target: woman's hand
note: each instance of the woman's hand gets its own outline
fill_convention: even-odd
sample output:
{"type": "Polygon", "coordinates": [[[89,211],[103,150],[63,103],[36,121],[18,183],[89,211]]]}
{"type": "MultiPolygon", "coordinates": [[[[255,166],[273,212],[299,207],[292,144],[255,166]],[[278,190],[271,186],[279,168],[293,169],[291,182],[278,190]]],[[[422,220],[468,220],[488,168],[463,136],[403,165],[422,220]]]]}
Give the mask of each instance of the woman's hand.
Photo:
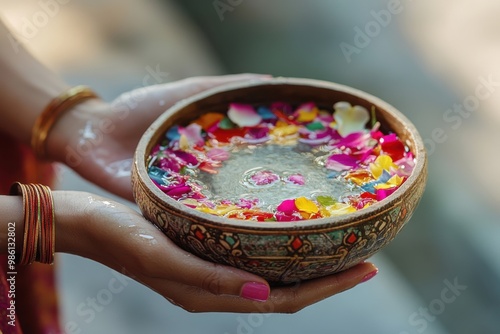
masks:
{"type": "Polygon", "coordinates": [[[118,271],[151,288],[173,303],[191,312],[207,312],[211,311],[230,312],[267,312],[293,313],[309,305],[353,287],[376,273],[376,269],[371,263],[364,263],[341,273],[327,277],[299,283],[292,286],[269,289],[268,283],[263,279],[250,273],[230,267],[204,261],[178,247],[155,227],[136,212],[123,205],[91,194],[79,192],[61,192],[55,191],[54,197],[57,213],[57,250],[90,258],[118,271]]]}
{"type": "Polygon", "coordinates": [[[250,74],[241,74],[215,77],[199,77],[186,79],[171,83],[145,87],[123,94],[110,104],[97,100],[90,100],[79,105],[67,113],[57,122],[49,135],[48,144],[48,152],[51,158],[64,163],[73,169],[85,178],[109,191],[132,201],[132,194],[130,176],[131,163],[135,149],[140,138],[150,124],[164,111],[179,101],[202,91],[224,84],[252,80],[263,80],[269,76],[250,74]]]}

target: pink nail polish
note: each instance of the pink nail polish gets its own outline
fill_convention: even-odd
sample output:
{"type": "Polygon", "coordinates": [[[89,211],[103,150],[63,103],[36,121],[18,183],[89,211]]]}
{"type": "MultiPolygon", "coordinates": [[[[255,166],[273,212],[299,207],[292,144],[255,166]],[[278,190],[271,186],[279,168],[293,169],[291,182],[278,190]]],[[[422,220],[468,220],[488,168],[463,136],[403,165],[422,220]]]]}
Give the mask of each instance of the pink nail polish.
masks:
{"type": "Polygon", "coordinates": [[[264,284],[255,282],[248,282],[243,285],[243,286],[240,293],[240,297],[251,300],[264,302],[268,299],[270,291],[268,286],[264,284]]]}
{"type": "Polygon", "coordinates": [[[378,269],[377,269],[375,270],[374,270],[366,275],[365,275],[361,281],[361,283],[367,282],[367,281],[371,279],[375,276],[377,275],[378,271],[378,269]]]}

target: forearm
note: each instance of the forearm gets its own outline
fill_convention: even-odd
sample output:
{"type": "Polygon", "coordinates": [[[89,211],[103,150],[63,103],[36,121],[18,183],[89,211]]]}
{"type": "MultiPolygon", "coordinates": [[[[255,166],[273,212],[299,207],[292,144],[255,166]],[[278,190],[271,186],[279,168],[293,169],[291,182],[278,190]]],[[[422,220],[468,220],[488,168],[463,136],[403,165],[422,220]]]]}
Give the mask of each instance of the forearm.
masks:
{"type": "Polygon", "coordinates": [[[14,37],[5,25],[0,20],[0,97],[2,117],[0,124],[0,131],[7,133],[24,143],[29,144],[31,135],[31,131],[37,117],[52,99],[68,88],[62,79],[36,59],[19,44],[14,43],[14,37]]]}
{"type": "MultiPolygon", "coordinates": [[[[55,243],[57,252],[76,253],[80,251],[80,240],[85,239],[86,227],[87,227],[86,220],[87,213],[85,209],[85,203],[88,202],[88,194],[81,192],[55,191],[52,194],[54,201],[56,238],[55,243]]],[[[21,255],[24,232],[24,224],[23,201],[22,196],[0,196],[0,254],[7,254],[9,248],[15,247],[18,257],[21,255]],[[12,231],[15,231],[13,236],[12,231]]]]}

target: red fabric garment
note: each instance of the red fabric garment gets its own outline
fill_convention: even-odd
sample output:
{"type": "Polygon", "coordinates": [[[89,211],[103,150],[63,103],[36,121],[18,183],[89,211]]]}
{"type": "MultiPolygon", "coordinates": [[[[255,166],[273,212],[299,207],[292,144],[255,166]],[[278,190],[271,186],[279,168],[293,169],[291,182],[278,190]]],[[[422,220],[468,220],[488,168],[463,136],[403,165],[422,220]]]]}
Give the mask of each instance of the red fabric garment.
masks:
{"type": "MultiPolygon", "coordinates": [[[[59,326],[57,296],[55,286],[54,266],[39,264],[21,267],[16,266],[15,285],[15,311],[16,319],[15,327],[8,317],[11,300],[8,295],[10,289],[6,277],[7,256],[0,256],[0,334],[57,334],[62,333],[59,326]]],[[[54,173],[51,165],[37,161],[29,148],[17,142],[6,135],[0,134],[0,194],[8,194],[11,184],[16,181],[27,183],[41,183],[50,186],[53,180],[54,173]]]]}

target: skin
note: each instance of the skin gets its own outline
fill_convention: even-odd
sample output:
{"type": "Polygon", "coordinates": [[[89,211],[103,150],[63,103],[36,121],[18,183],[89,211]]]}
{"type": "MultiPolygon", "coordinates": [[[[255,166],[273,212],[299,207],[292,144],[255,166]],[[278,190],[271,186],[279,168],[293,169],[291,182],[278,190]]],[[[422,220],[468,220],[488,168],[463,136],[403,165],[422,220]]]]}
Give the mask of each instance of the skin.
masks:
{"type": "MultiPolygon", "coordinates": [[[[269,288],[268,283],[262,278],[244,271],[202,260],[182,250],[137,212],[114,201],[84,192],[53,191],[56,216],[56,251],[86,257],[118,271],[153,289],[171,302],[191,312],[295,312],[309,305],[355,286],[377,270],[371,263],[362,263],[342,273],[289,286],[271,289],[267,301],[257,301],[239,297],[244,283],[255,282],[269,288]]],[[[218,85],[249,80],[266,80],[267,76],[247,74],[229,76],[192,78],[172,83],[148,87],[124,94],[110,104],[97,99],[85,101],[63,114],[49,133],[47,147],[48,159],[65,163],[85,178],[107,190],[131,200],[130,164],[136,145],[142,134],[154,119],[177,101],[218,85]]],[[[29,144],[32,127],[38,115],[51,100],[70,87],[22,48],[15,51],[7,37],[9,31],[0,24],[0,87],[0,131],[8,133],[23,143],[29,144]]],[[[22,245],[23,224],[22,198],[14,196],[0,196],[0,254],[7,252],[7,223],[16,221],[16,246],[22,245]]]]}

